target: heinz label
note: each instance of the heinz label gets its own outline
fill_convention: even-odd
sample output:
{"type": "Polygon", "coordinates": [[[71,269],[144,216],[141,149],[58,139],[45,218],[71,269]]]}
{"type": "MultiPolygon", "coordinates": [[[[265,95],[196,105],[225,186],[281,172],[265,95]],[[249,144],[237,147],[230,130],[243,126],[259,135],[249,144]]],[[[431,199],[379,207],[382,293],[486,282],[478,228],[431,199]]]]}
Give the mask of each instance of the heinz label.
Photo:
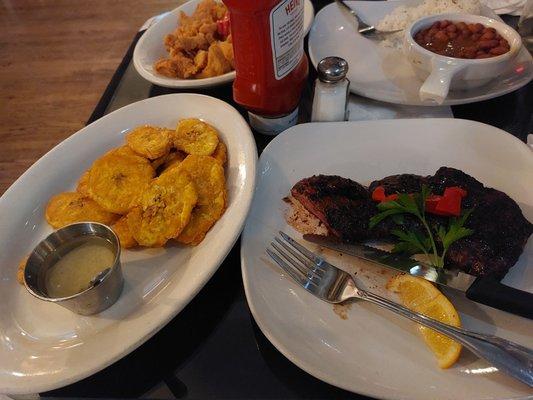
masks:
{"type": "Polygon", "coordinates": [[[270,19],[271,41],[274,72],[276,79],[279,80],[283,78],[293,70],[298,64],[303,54],[303,30],[304,0],[282,0],[273,8],[270,14],[270,19]]]}

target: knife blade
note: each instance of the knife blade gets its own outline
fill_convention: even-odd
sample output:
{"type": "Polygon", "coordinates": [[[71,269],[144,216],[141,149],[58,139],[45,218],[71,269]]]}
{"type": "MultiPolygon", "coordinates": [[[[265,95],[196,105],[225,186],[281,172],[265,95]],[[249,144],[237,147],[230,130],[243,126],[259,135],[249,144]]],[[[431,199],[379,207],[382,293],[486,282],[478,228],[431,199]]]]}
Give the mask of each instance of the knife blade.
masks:
{"type": "Polygon", "coordinates": [[[323,247],[356,257],[379,265],[384,267],[419,277],[438,284],[443,285],[466,292],[476,279],[476,277],[458,270],[437,268],[425,263],[401,254],[393,253],[362,244],[348,244],[334,241],[327,237],[318,235],[306,234],[302,237],[307,241],[317,244],[323,247]]]}

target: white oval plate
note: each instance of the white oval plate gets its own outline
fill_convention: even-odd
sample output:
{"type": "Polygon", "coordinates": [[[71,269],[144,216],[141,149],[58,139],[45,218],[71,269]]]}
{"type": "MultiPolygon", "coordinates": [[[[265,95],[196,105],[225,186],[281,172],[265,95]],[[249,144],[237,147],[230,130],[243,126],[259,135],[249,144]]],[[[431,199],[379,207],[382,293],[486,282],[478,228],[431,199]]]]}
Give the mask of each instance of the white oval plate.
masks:
{"type": "Polygon", "coordinates": [[[13,184],[0,199],[1,228],[0,233],[0,393],[38,393],[72,383],[100,370],[132,351],[152,336],[185,307],[211,277],[232,247],[240,233],[253,196],[257,153],[254,140],[248,125],[233,107],[215,98],[193,94],[173,94],[147,99],[124,107],[96,121],[65,140],[40,159],[13,184]],[[87,317],[77,315],[59,306],[36,299],[17,283],[16,274],[18,262],[41,240],[52,231],[44,219],[44,209],[51,196],[62,191],[74,190],[77,180],[93,161],[111,148],[124,144],[124,134],[139,124],[150,124],[173,128],[180,118],[199,117],[217,128],[228,149],[227,182],[229,203],[226,212],[197,247],[171,245],[158,249],[123,250],[122,259],[125,287],[117,303],[98,315],[87,317]]]}
{"type": "MultiPolygon", "coordinates": [[[[383,47],[376,42],[365,38],[357,33],[357,27],[351,15],[339,8],[334,2],[318,12],[309,36],[309,54],[314,67],[324,57],[335,55],[347,59],[349,66],[348,76],[351,92],[373,99],[391,103],[411,105],[435,106],[435,103],[421,101],[418,94],[422,83],[416,76],[412,67],[400,50],[383,47]]],[[[533,58],[523,46],[517,57],[500,77],[479,88],[463,91],[450,92],[443,105],[453,105],[470,103],[485,100],[506,94],[518,89],[533,79],[533,58]]],[[[348,1],[350,7],[357,11],[367,23],[376,24],[399,5],[418,4],[420,0],[397,0],[395,1],[348,1]]],[[[499,17],[487,7],[482,6],[482,15],[501,21],[499,17]]]]}
{"type": "MultiPolygon", "coordinates": [[[[333,385],[365,395],[383,399],[440,400],[519,399],[532,394],[530,388],[498,372],[465,350],[457,364],[448,370],[440,370],[412,323],[374,305],[362,302],[353,303],[345,321],[335,314],[331,305],[319,300],[296,284],[268,259],[265,249],[279,229],[285,230],[301,241],[301,235],[288,226],[284,218],[285,204],[282,199],[299,179],[320,173],[340,175],[364,183],[389,175],[399,173],[432,174],[443,165],[461,168],[486,184],[504,191],[517,201],[529,220],[533,219],[533,153],[525,144],[501,130],[472,121],[448,119],[428,119],[304,124],[291,128],[275,138],[262,153],[258,166],[258,180],[253,202],[241,240],[242,273],[248,303],[255,319],[265,335],[287,358],[312,375],[333,385]]],[[[463,325],[467,328],[487,333],[493,333],[533,348],[533,321],[495,310],[467,300],[456,292],[445,291],[460,313],[463,325]]],[[[337,266],[356,272],[362,284],[376,293],[388,296],[383,285],[392,274],[378,267],[324,250],[324,255],[337,266]]],[[[530,240],[519,261],[506,276],[504,283],[533,293],[533,239],[530,240]]]]}
{"type": "MultiPolygon", "coordinates": [[[[202,88],[220,85],[231,82],[235,79],[235,70],[216,77],[197,79],[187,79],[171,78],[160,75],[155,72],[153,68],[154,63],[162,58],[169,56],[163,42],[165,36],[176,29],[180,12],[182,11],[189,15],[193,14],[198,4],[203,0],[191,0],[173,10],[165,15],[145,32],[136,45],[133,55],[133,60],[134,66],[138,73],[145,79],[154,84],[165,87],[176,88],[202,88]]],[[[311,27],[314,16],[314,9],[310,0],[304,0],[304,36],[308,33],[311,27]]]]}

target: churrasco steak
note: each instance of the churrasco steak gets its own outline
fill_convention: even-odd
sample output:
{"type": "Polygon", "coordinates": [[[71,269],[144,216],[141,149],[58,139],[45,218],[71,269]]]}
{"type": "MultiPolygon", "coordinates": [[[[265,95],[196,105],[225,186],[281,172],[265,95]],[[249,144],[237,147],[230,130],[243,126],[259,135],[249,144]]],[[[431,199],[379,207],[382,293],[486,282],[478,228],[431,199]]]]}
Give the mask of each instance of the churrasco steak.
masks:
{"type": "MultiPolygon", "coordinates": [[[[452,244],[446,255],[446,265],[457,267],[473,275],[502,278],[517,261],[533,231],[533,225],[525,218],[516,202],[504,193],[495,189],[488,188],[471,176],[457,169],[442,166],[435,175],[426,177],[409,174],[393,175],[371,183],[369,189],[354,181],[337,176],[320,175],[303,179],[292,188],[291,193],[305,208],[323,222],[331,235],[345,242],[355,242],[376,239],[390,238],[390,230],[398,227],[391,219],[386,219],[371,231],[368,227],[370,218],[378,212],[376,205],[371,198],[371,191],[378,186],[384,186],[386,194],[419,192],[423,184],[427,185],[434,194],[441,195],[446,187],[459,186],[467,191],[467,196],[463,199],[462,208],[473,210],[466,223],[466,227],[473,229],[473,234],[452,244]]],[[[423,232],[423,228],[416,218],[404,218],[407,229],[423,232]]],[[[447,218],[428,214],[427,219],[432,227],[447,223],[447,218]]]]}

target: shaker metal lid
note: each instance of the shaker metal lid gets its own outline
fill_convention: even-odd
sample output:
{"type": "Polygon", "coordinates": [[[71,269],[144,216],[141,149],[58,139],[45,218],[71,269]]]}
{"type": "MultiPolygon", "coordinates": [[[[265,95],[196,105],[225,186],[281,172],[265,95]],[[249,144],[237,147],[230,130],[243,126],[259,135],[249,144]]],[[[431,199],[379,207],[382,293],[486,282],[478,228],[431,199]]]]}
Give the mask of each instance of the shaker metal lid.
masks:
{"type": "Polygon", "coordinates": [[[345,78],[348,71],[348,63],[343,58],[332,56],[322,59],[318,64],[317,69],[318,73],[318,77],[322,82],[331,83],[339,82],[345,78]]]}

